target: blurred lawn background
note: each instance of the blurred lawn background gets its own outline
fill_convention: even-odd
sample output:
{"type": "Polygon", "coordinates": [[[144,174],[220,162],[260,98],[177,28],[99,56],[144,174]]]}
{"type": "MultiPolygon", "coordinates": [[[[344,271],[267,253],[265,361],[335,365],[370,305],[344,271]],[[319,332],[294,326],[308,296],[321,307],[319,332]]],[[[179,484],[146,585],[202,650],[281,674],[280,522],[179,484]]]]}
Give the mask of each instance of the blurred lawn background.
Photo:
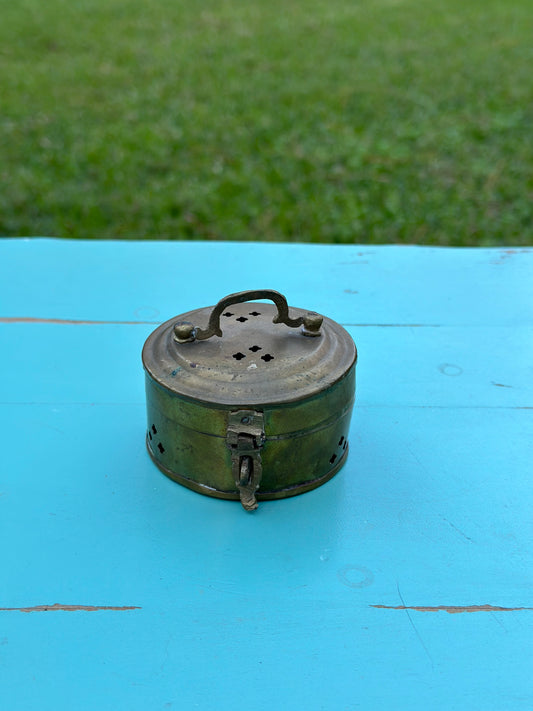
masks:
{"type": "Polygon", "coordinates": [[[149,0],[4,0],[0,15],[0,235],[9,236],[290,241],[353,243],[411,243],[453,245],[533,245],[533,0],[149,0]]]}

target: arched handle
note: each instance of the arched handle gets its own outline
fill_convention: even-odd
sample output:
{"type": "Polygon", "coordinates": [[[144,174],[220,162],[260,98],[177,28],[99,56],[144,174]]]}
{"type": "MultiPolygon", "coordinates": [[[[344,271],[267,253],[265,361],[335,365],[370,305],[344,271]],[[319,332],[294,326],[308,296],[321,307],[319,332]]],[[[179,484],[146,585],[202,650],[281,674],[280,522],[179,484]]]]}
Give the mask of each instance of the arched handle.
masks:
{"type": "Polygon", "coordinates": [[[292,328],[303,325],[302,332],[305,336],[315,337],[320,335],[320,328],[324,317],[314,312],[308,312],[305,316],[292,319],[289,315],[289,308],[285,297],[279,292],[272,290],[251,290],[231,294],[220,300],[211,313],[208,324],[206,329],[197,328],[193,324],[186,322],[179,322],[174,325],[174,339],[179,343],[184,343],[207,339],[215,335],[220,337],[223,335],[220,325],[220,316],[227,307],[234,304],[261,299],[269,299],[276,305],[278,312],[272,323],[283,323],[292,328]]]}

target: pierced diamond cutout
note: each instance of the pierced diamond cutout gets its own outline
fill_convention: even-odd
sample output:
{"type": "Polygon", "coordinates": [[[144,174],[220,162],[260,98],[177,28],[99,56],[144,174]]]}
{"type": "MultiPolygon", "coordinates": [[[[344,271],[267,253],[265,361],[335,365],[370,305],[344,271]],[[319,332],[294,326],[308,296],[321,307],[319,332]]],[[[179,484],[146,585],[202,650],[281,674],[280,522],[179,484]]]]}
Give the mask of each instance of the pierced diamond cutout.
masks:
{"type": "Polygon", "coordinates": [[[252,316],[256,316],[260,315],[260,312],[254,311],[255,312],[251,312],[248,314],[252,316]]]}
{"type": "Polygon", "coordinates": [[[274,359],[274,356],[271,355],[267,353],[260,358],[266,362],[268,362],[274,359]]]}
{"type": "Polygon", "coordinates": [[[233,358],[237,359],[235,360],[240,360],[246,357],[246,355],[240,352],[233,354],[233,358]]]}
{"type": "Polygon", "coordinates": [[[225,312],[222,316],[229,317],[233,316],[233,313],[229,312],[225,312]]]}
{"type": "Polygon", "coordinates": [[[160,452],[160,453],[164,453],[165,450],[162,444],[159,441],[158,445],[157,445],[160,452]]]}
{"type": "Polygon", "coordinates": [[[249,350],[255,353],[256,352],[262,349],[260,348],[262,347],[255,345],[251,347],[250,346],[249,350]]]}
{"type": "Polygon", "coordinates": [[[333,454],[329,461],[332,465],[335,461],[337,457],[337,455],[335,454],[333,454]]]}
{"type": "Polygon", "coordinates": [[[248,320],[247,317],[241,316],[240,318],[239,316],[236,320],[240,322],[244,322],[248,320]]]}

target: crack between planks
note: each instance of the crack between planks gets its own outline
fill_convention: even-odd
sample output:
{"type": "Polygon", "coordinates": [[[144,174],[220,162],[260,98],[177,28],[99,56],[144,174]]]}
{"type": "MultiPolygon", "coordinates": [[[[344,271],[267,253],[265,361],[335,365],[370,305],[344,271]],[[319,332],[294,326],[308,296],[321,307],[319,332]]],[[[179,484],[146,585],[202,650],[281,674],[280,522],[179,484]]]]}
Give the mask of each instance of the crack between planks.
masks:
{"type": "MultiPolygon", "coordinates": [[[[52,318],[38,317],[16,316],[14,317],[0,317],[0,323],[13,324],[17,323],[40,324],[65,325],[160,325],[163,321],[150,321],[110,320],[95,320],[52,318]]],[[[442,324],[408,324],[400,323],[396,324],[392,323],[344,323],[340,325],[347,327],[366,327],[389,328],[441,328],[442,324]]]]}
{"type": "Polygon", "coordinates": [[[471,613],[478,612],[505,612],[528,611],[533,611],[533,607],[505,607],[486,604],[480,605],[456,606],[449,605],[429,606],[408,606],[404,605],[394,606],[376,604],[369,607],[380,609],[409,611],[410,610],[420,612],[439,612],[443,611],[449,614],[471,613]]]}
{"type": "Polygon", "coordinates": [[[158,325],[163,322],[157,321],[134,321],[112,320],[90,320],[70,319],[48,318],[22,317],[0,317],[0,323],[19,323],[42,324],[65,325],[158,325]]]}

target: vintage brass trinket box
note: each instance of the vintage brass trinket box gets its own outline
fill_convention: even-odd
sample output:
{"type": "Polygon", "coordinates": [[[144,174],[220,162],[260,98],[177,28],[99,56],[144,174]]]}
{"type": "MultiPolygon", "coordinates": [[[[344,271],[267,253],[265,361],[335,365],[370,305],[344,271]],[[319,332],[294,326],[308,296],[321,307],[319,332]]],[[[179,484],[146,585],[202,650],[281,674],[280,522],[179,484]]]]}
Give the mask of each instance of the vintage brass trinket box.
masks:
{"type": "Polygon", "coordinates": [[[163,323],[146,340],[142,355],[145,372],[148,422],[147,447],[154,462],[166,475],[197,492],[221,498],[240,500],[246,510],[257,509],[257,500],[282,498],[305,492],[328,481],[344,464],[348,451],[348,433],[355,392],[356,346],[347,331],[336,322],[312,312],[288,306],[285,297],[275,290],[244,291],[224,297],[216,306],[194,310],[163,323]],[[250,303],[258,300],[270,300],[275,303],[250,303]]]}

